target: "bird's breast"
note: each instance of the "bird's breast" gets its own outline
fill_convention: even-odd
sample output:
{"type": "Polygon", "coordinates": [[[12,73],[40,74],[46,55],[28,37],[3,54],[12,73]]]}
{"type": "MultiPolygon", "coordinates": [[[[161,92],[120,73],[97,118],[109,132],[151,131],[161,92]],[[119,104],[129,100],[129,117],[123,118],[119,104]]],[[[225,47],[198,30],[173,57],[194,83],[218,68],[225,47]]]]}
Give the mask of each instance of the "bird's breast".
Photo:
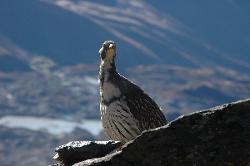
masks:
{"type": "Polygon", "coordinates": [[[102,124],[104,128],[105,133],[109,136],[110,139],[118,140],[121,141],[126,142],[136,137],[141,132],[139,128],[138,129],[138,124],[139,122],[135,119],[128,106],[127,105],[126,101],[122,100],[117,100],[108,105],[107,105],[103,103],[100,105],[101,115],[102,124]]]}
{"type": "Polygon", "coordinates": [[[100,94],[103,100],[108,102],[112,100],[113,98],[117,98],[117,97],[121,96],[121,93],[120,89],[113,84],[109,82],[104,82],[101,88],[100,89],[100,94]]]}

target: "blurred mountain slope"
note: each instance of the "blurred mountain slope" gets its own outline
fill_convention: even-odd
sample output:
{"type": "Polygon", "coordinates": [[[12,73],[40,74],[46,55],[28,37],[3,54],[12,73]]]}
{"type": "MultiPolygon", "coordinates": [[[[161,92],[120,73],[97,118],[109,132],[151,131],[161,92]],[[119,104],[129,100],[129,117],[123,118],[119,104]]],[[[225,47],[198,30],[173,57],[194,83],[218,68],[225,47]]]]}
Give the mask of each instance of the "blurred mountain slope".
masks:
{"type": "Polygon", "coordinates": [[[107,39],[114,39],[119,45],[118,49],[119,59],[118,64],[122,70],[128,67],[140,64],[160,63],[185,66],[187,67],[222,66],[245,72],[250,70],[249,64],[250,42],[248,36],[250,24],[248,20],[250,12],[244,8],[248,2],[244,1],[246,3],[235,1],[229,2],[224,0],[217,3],[214,1],[194,3],[194,1],[181,3],[177,1],[173,2],[169,1],[159,2],[127,0],[129,1],[111,1],[107,3],[103,1],[53,0],[33,0],[21,1],[15,0],[11,1],[3,0],[0,5],[2,27],[0,27],[0,33],[11,40],[18,45],[23,48],[37,54],[43,54],[51,58],[59,64],[64,65],[69,65],[81,63],[96,63],[98,59],[97,51],[101,42],[107,39]],[[139,61],[133,61],[134,57],[139,61]]]}
{"type": "MultiPolygon", "coordinates": [[[[250,93],[250,21],[250,2],[246,0],[196,1],[159,1],[113,0],[109,1],[97,0],[0,0],[0,117],[4,118],[9,115],[22,116],[48,117],[79,122],[84,118],[89,119],[100,119],[99,110],[98,74],[99,66],[99,59],[98,50],[102,41],[110,39],[116,41],[118,45],[117,66],[119,71],[140,86],[156,100],[169,120],[176,118],[178,115],[249,97],[250,93]]],[[[4,165],[12,165],[19,160],[17,153],[22,152],[21,156],[24,164],[38,162],[37,156],[31,159],[27,156],[33,153],[37,155],[48,152],[48,148],[53,149],[59,141],[66,142],[68,136],[59,139],[48,135],[48,140],[39,140],[48,142],[46,151],[37,149],[37,137],[45,138],[48,133],[40,133],[25,129],[19,129],[0,126],[0,151],[4,154],[0,161],[5,160],[4,165]],[[5,146],[9,139],[15,139],[16,143],[8,150],[5,146]],[[31,150],[27,150],[27,144],[31,144],[31,150]],[[27,138],[31,138],[31,142],[23,141],[27,138]],[[10,154],[17,155],[16,161],[10,154]]],[[[49,161],[46,157],[39,160],[41,166],[49,161]]],[[[76,135],[72,134],[70,139],[85,139],[76,135]]]]}

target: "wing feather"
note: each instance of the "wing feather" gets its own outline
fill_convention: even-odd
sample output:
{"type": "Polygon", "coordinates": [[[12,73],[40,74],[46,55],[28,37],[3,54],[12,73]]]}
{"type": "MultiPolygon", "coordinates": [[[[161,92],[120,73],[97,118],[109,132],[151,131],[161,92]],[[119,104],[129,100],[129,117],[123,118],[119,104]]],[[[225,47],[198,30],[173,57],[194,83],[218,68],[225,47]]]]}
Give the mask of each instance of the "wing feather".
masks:
{"type": "Polygon", "coordinates": [[[126,95],[127,101],[128,107],[129,107],[131,112],[138,121],[139,121],[140,127],[142,131],[144,130],[151,129],[165,125],[167,121],[166,120],[164,115],[156,103],[146,94],[142,91],[137,91],[137,93],[131,93],[126,95]]]}

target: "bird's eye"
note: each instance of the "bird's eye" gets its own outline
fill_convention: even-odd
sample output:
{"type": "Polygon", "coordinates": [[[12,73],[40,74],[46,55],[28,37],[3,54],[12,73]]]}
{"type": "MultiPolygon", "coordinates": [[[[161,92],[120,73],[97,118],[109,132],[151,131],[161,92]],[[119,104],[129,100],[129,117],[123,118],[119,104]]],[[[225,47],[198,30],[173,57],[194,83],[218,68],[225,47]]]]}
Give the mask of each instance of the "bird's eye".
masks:
{"type": "Polygon", "coordinates": [[[108,48],[108,45],[107,44],[103,44],[103,48],[106,49],[108,48]]]}

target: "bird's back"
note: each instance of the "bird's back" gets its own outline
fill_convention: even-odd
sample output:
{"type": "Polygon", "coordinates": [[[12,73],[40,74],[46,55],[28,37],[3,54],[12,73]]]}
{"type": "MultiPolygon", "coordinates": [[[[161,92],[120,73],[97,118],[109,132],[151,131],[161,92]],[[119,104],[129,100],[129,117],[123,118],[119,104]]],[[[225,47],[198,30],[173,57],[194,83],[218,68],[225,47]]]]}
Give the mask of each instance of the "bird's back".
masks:
{"type": "Polygon", "coordinates": [[[154,100],[147,95],[141,88],[122,76],[121,75],[121,80],[123,80],[127,86],[127,87],[124,93],[128,107],[129,107],[131,112],[134,116],[139,122],[139,123],[141,130],[146,130],[156,128],[165,125],[167,122],[165,117],[161,110],[154,100]]]}

